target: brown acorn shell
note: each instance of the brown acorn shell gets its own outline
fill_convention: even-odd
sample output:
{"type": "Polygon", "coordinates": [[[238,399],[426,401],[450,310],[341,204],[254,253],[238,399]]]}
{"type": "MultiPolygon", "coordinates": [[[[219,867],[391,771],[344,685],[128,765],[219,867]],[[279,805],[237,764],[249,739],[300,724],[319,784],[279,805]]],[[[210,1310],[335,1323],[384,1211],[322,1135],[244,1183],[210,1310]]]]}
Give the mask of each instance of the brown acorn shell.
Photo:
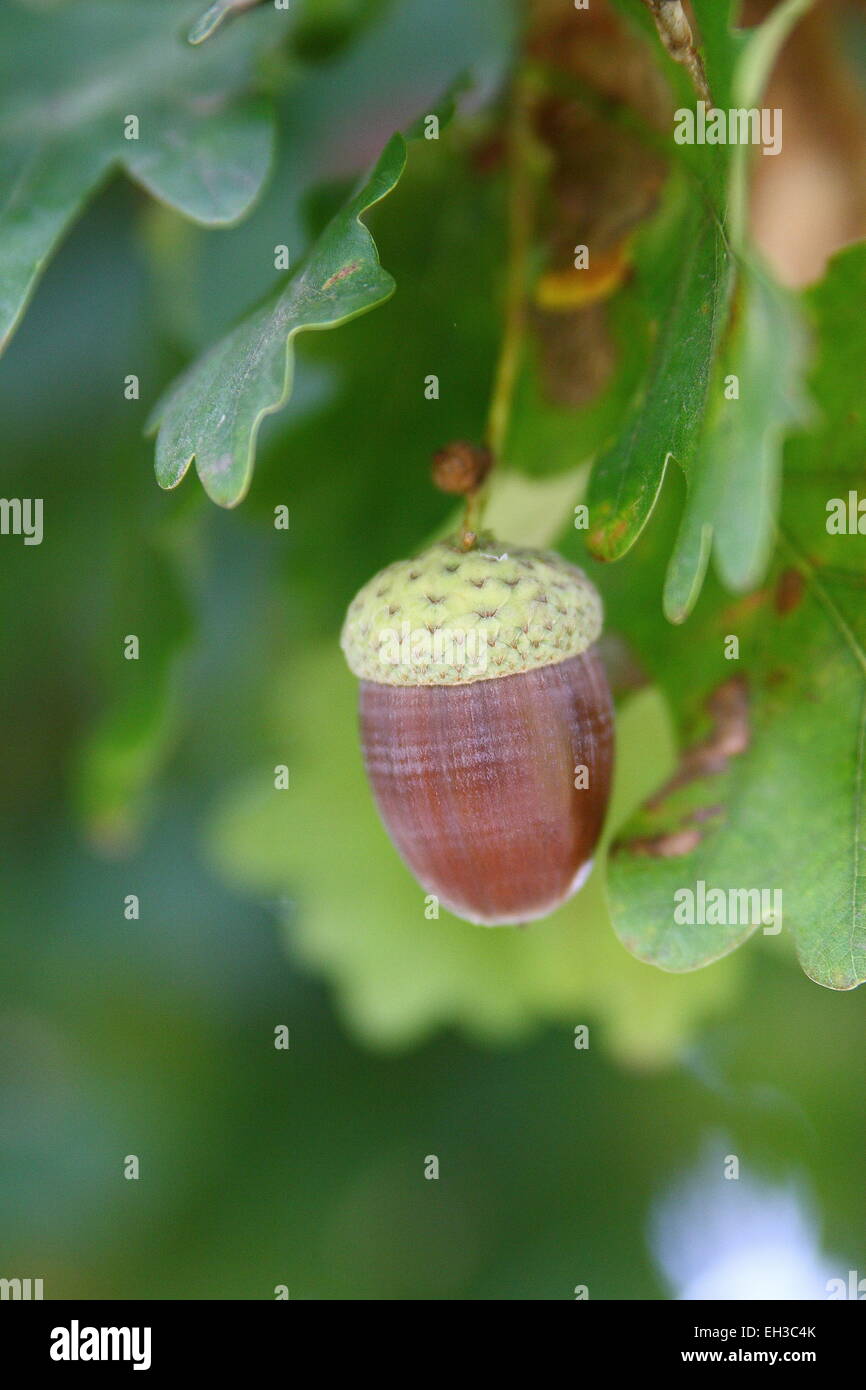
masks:
{"type": "Polygon", "coordinates": [[[576,656],[517,674],[449,686],[392,686],[364,680],[360,690],[360,726],[366,770],[382,819],[401,856],[426,891],[459,916],[483,925],[519,924],[545,916],[570,897],[587,875],[603,824],[609,794],[613,755],[613,710],[607,678],[595,645],[576,656]],[[575,788],[575,769],[587,766],[589,787],[575,788]]]}

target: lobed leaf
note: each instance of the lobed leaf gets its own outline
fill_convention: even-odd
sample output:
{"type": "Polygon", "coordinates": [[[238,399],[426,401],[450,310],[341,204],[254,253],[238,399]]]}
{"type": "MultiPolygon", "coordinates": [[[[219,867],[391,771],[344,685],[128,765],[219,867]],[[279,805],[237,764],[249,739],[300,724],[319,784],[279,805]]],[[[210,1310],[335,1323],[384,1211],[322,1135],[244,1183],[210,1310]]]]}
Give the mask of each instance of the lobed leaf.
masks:
{"type": "Polygon", "coordinates": [[[302,266],[290,278],[284,289],[242,322],[184,374],[154,408],[148,429],[157,429],[156,474],[161,487],[172,488],[182,480],[193,460],[207,494],[222,506],[235,506],[245,495],[252,477],[257,435],[262,419],[283,407],[292,390],[293,340],[301,331],[336,327],[386,300],[394,292],[394,279],[381,267],[375,243],[360,218],[395,187],[406,164],[406,141],[398,133],[389,141],[368,179],[345,207],[331,220],[302,266]]]}
{"type": "Polygon", "coordinates": [[[153,194],[205,225],[227,225],[243,216],[259,193],[270,167],[274,126],[268,106],[249,97],[257,56],[286,32],[284,15],[257,13],[199,51],[185,42],[177,6],[172,0],[150,0],[142,6],[116,0],[83,0],[54,9],[5,5],[0,8],[0,352],[8,343],[56,246],[95,189],[114,169],[123,168],[153,194]],[[130,138],[129,116],[138,119],[137,138],[130,138]]]}
{"type": "Polygon", "coordinates": [[[762,580],[772,552],[781,488],[782,446],[788,431],[808,418],[809,409],[802,383],[808,359],[808,339],[797,301],[756,265],[744,264],[740,272],[731,327],[719,353],[699,448],[684,466],[689,490],[678,537],[670,560],[664,598],[665,613],[672,622],[681,622],[689,615],[703,582],[712,546],[722,582],[733,592],[745,592],[762,580]]]}
{"type": "MultiPolygon", "coordinates": [[[[838,256],[826,280],[807,297],[819,331],[820,351],[810,384],[825,413],[810,429],[792,436],[787,445],[783,531],[768,584],[736,604],[711,585],[697,607],[686,642],[631,624],[631,636],[676,709],[685,752],[678,772],[624,832],[609,867],[609,900],[618,935],[634,954],[667,970],[693,970],[734,949],[754,929],[748,925],[679,925],[674,919],[674,893],[699,882],[724,889],[780,889],[784,924],[791,933],[806,974],[828,988],[849,989],[866,979],[866,896],[864,890],[866,803],[866,564],[857,519],[845,535],[828,530],[828,506],[834,498],[847,507],[862,475],[866,428],[857,373],[851,360],[866,286],[866,247],[838,256]],[[739,661],[724,661],[724,644],[730,635],[740,638],[739,661]]],[[[614,596],[611,606],[626,631],[630,625],[627,608],[614,596]]],[[[746,517],[740,517],[747,541],[736,562],[753,555],[746,517]]],[[[737,519],[732,509],[727,516],[733,532],[737,519]]]]}
{"type": "MultiPolygon", "coordinates": [[[[658,499],[667,461],[675,458],[687,477],[688,499],[665,588],[665,612],[672,621],[683,621],[698,599],[713,546],[722,579],[736,592],[757,583],[767,569],[778,506],[782,446],[786,433],[806,416],[801,382],[808,362],[805,334],[794,298],[779,287],[748,251],[745,228],[749,146],[684,147],[681,160],[687,172],[678,221],[663,215],[645,239],[637,273],[643,277],[655,343],[644,382],[615,440],[596,462],[589,495],[593,525],[589,545],[598,559],[621,558],[641,533],[658,499]],[[740,382],[741,394],[734,398],[725,393],[732,376],[740,382]]],[[[783,41],[811,0],[786,0],[764,24],[746,32],[732,28],[739,7],[698,1],[695,8],[703,43],[706,72],[717,107],[755,107],[783,41]]]]}
{"type": "Polygon", "coordinates": [[[633,546],[653,511],[669,460],[673,458],[686,470],[693,457],[727,305],[730,282],[730,264],[721,230],[710,209],[700,203],[684,180],[677,180],[669,192],[668,203],[641,244],[637,270],[644,288],[647,317],[654,331],[654,342],[645,383],[631,407],[615,442],[596,459],[588,496],[592,525],[589,542],[594,555],[603,560],[617,560],[633,546]]]}

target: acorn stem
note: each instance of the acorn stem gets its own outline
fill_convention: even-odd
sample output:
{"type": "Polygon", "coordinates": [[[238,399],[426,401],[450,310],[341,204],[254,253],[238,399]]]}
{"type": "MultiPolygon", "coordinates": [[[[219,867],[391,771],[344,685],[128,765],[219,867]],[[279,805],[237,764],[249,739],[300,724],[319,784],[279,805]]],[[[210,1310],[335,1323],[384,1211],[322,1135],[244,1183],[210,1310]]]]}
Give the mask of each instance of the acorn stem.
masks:
{"type": "Polygon", "coordinates": [[[461,528],[461,546],[463,550],[472,549],[476,543],[480,529],[486,490],[483,486],[471,493],[467,497],[461,528]]]}

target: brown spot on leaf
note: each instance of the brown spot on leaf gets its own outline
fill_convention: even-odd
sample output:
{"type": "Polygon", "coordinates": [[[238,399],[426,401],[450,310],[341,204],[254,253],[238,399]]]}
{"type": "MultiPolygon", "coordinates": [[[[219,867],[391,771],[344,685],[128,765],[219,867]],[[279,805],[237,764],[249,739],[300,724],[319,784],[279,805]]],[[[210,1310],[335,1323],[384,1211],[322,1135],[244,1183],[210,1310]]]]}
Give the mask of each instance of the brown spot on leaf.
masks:
{"type": "Polygon", "coordinates": [[[621,515],[615,519],[608,521],[602,520],[588,533],[588,547],[595,558],[605,562],[617,556],[621,543],[628,534],[629,528],[629,518],[621,515]]]}
{"type": "Polygon", "coordinates": [[[322,289],[327,290],[357,271],[361,265],[361,260],[356,260],[337,271],[323,284],[322,289]]]}
{"type": "Polygon", "coordinates": [[[672,792],[679,790],[699,778],[724,772],[730,760],[744,752],[748,746],[750,738],[747,683],[743,677],[737,676],[725,682],[714,691],[707,700],[707,708],[714,725],[707,737],[684,752],[677,772],[647,804],[649,810],[657,810],[672,792]]]}
{"type": "Polygon", "coordinates": [[[782,571],[777,582],[775,594],[775,603],[776,611],[781,615],[786,615],[798,606],[802,599],[805,588],[805,577],[799,569],[790,567],[782,571]]]}
{"type": "Polygon", "coordinates": [[[691,852],[698,847],[703,833],[697,828],[684,828],[668,833],[651,836],[635,838],[616,848],[627,849],[631,853],[659,858],[676,858],[691,852]]]}
{"type": "MultiPolygon", "coordinates": [[[[744,752],[750,743],[750,733],[747,684],[743,677],[737,676],[721,684],[707,699],[707,709],[712,721],[711,731],[704,738],[684,752],[676,772],[645,805],[645,811],[654,816],[663,811],[669,797],[698,780],[725,772],[731,760],[744,752]]],[[[652,835],[643,835],[618,843],[616,850],[662,858],[673,858],[688,854],[698,847],[708,828],[724,815],[724,805],[716,803],[692,809],[679,825],[652,835]]]]}
{"type": "Polygon", "coordinates": [[[720,617],[720,624],[723,630],[729,632],[735,630],[738,624],[743,623],[769,601],[772,595],[770,589],[764,588],[753,592],[726,606],[722,611],[720,617]]]}

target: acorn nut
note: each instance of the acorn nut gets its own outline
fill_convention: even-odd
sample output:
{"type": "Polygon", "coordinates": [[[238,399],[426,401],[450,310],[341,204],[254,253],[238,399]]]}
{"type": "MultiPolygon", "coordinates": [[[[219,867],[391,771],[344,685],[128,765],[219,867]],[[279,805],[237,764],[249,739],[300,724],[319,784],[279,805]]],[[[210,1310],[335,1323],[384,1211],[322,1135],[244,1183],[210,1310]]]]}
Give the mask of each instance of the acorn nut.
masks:
{"type": "Polygon", "coordinates": [[[613,756],[613,716],[610,690],[596,644],[602,628],[601,597],[582,571],[555,554],[502,544],[484,536],[468,551],[456,537],[435,544],[415,558],[390,565],[362,588],[349,607],[340,640],[350,668],[360,679],[360,728],[366,772],[382,818],[397,849],[422,886],[458,916],[483,925],[520,924],[547,915],[574,894],[588,876],[607,807],[613,756]]]}

